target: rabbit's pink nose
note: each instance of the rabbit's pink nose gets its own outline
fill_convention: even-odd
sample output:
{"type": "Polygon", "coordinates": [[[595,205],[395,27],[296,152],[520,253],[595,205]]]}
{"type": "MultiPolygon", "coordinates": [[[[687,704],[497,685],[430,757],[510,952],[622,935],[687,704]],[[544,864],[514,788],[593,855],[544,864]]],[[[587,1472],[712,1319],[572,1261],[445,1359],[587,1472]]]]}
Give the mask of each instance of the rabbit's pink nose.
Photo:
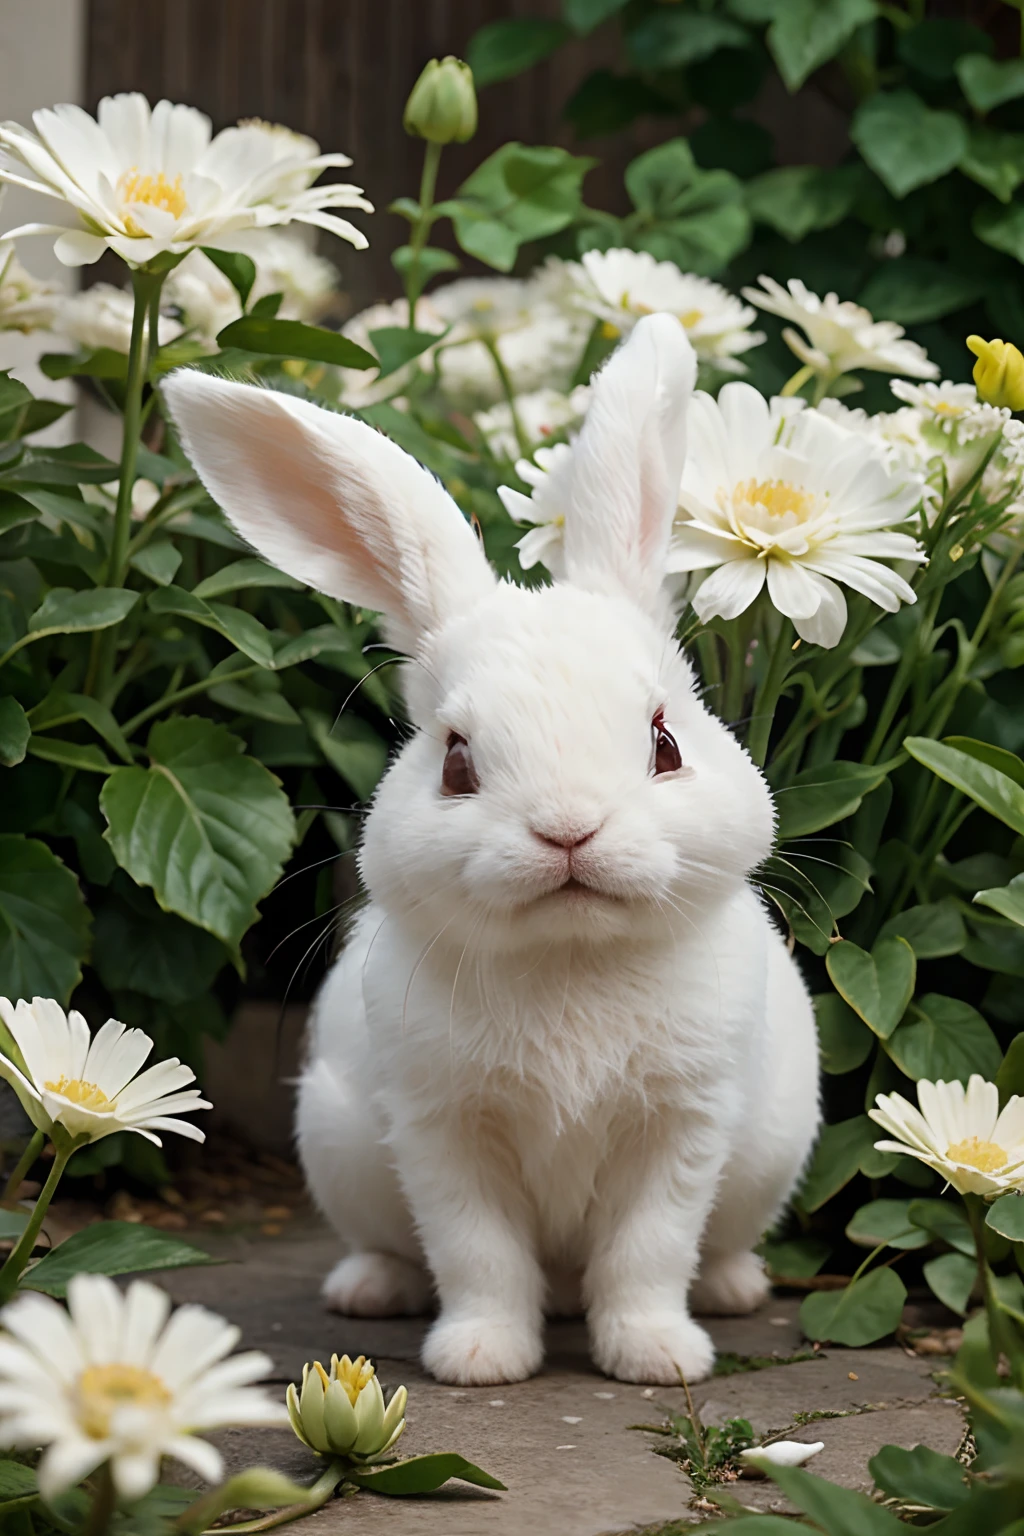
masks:
{"type": "Polygon", "coordinates": [[[570,852],[588,842],[599,831],[599,826],[595,826],[581,833],[576,828],[566,827],[546,831],[536,827],[531,829],[535,837],[546,845],[563,849],[570,852]]]}

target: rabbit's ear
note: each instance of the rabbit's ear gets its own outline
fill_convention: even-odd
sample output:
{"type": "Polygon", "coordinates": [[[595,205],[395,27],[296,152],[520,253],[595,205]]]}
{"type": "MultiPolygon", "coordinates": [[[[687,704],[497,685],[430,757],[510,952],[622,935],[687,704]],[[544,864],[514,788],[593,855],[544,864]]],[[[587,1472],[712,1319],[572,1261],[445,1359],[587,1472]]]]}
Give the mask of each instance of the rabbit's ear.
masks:
{"type": "Polygon", "coordinates": [[[586,421],[574,448],[574,462],[565,517],[565,561],[569,581],[590,589],[623,591],[647,608],[655,602],[662,583],[672,520],[675,514],[686,449],[686,414],[696,375],[696,356],[679,320],[665,313],[642,317],[626,343],[615,352],[596,379],[586,421]]]}
{"type": "Polygon", "coordinates": [[[221,379],[199,371],[179,370],[164,381],[163,392],[184,446],[206,488],[242,536],[268,561],[322,593],[384,613],[388,636],[401,650],[412,651],[422,636],[471,606],[492,588],[496,580],[470,524],[436,479],[387,437],[362,422],[281,393],[221,379]]]}

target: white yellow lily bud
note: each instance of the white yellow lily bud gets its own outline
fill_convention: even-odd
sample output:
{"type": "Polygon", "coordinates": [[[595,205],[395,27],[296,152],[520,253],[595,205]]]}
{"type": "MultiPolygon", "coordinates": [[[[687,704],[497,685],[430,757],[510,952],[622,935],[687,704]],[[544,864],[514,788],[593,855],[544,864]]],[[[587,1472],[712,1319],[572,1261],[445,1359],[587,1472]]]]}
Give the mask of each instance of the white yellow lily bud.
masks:
{"type": "Polygon", "coordinates": [[[399,1385],[387,1406],[374,1368],[364,1357],[332,1356],[329,1374],[319,1361],[303,1367],[301,1387],[290,1384],[285,1398],[292,1427],[298,1438],[319,1455],[345,1457],[365,1463],[379,1459],[391,1449],[405,1429],[406,1388],[399,1385]]]}

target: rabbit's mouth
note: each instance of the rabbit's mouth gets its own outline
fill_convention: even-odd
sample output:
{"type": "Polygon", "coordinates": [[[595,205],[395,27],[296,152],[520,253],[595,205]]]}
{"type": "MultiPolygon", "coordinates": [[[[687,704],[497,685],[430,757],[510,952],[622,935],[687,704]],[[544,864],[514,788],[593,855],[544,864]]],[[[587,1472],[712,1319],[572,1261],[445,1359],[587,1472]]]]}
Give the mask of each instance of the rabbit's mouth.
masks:
{"type": "Polygon", "coordinates": [[[576,876],[570,875],[564,882],[547,895],[564,897],[573,902],[579,902],[590,900],[612,901],[617,902],[621,900],[617,895],[579,880],[576,876]]]}

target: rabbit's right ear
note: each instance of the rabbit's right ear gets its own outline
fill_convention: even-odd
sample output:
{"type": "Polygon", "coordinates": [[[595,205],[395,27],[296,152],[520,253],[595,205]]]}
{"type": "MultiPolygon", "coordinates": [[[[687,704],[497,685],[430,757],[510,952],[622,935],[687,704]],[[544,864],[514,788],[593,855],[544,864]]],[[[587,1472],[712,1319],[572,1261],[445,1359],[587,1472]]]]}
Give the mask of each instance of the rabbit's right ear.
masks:
{"type": "Polygon", "coordinates": [[[639,320],[628,340],[618,348],[595,379],[584,426],[573,447],[573,461],[565,519],[565,565],[570,582],[589,589],[623,591],[647,609],[656,604],[665,574],[665,563],[686,453],[686,415],[696,376],[696,355],[680,322],[672,315],[657,312],[639,320]]]}
{"type": "Polygon", "coordinates": [[[189,370],[179,370],[165,379],[163,390],[172,418],[202,482],[242,536],[268,561],[322,593],[384,613],[389,640],[404,651],[413,651],[423,636],[472,606],[493,588],[496,578],[469,523],[437,480],[387,437],[364,423],[291,396],[189,370]]]}

